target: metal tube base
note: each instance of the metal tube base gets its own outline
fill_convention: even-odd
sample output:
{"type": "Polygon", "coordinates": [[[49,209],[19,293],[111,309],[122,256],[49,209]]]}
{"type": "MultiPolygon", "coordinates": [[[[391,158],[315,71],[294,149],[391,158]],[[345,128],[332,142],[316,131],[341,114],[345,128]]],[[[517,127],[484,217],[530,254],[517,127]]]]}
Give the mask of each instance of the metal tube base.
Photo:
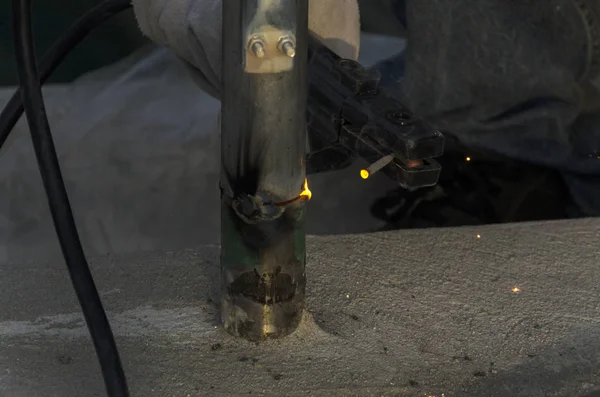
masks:
{"type": "Polygon", "coordinates": [[[260,226],[247,224],[238,217],[234,210],[224,203],[221,210],[222,230],[221,255],[222,287],[222,319],[225,330],[233,335],[253,341],[258,341],[285,336],[293,332],[300,323],[304,308],[306,279],[305,274],[305,201],[286,210],[281,219],[275,220],[268,228],[279,235],[277,241],[263,246],[256,237],[264,233],[264,229],[260,226]]]}
{"type": "Polygon", "coordinates": [[[284,336],[293,332],[301,321],[305,297],[305,238],[304,217],[307,200],[305,178],[308,33],[308,0],[232,0],[223,2],[223,76],[221,130],[221,183],[222,205],[221,213],[222,317],[223,326],[231,334],[253,341],[284,336]]]}

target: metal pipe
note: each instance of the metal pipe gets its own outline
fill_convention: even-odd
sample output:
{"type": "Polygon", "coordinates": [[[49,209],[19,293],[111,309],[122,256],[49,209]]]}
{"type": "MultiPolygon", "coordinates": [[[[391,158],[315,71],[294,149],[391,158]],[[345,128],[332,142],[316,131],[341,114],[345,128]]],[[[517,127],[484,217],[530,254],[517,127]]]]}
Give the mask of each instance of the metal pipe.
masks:
{"type": "Polygon", "coordinates": [[[305,298],[305,208],[309,194],[305,181],[307,81],[308,0],[230,0],[223,2],[223,37],[221,142],[221,221],[222,319],[224,328],[233,335],[256,341],[288,335],[295,330],[301,321],[305,298]]]}

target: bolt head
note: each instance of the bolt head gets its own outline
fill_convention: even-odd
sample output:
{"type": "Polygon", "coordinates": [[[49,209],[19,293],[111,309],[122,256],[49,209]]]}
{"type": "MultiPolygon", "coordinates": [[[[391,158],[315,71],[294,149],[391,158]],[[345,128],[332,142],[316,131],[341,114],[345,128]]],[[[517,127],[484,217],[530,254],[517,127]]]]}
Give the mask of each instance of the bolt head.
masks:
{"type": "Polygon", "coordinates": [[[295,57],[296,52],[294,46],[294,45],[291,41],[283,44],[282,48],[285,55],[291,58],[295,57]]]}
{"type": "Polygon", "coordinates": [[[264,40],[260,37],[255,36],[250,39],[248,43],[248,47],[255,57],[259,58],[263,58],[265,55],[265,44],[264,40]]]}
{"type": "Polygon", "coordinates": [[[254,55],[259,58],[264,58],[265,54],[265,50],[264,45],[259,42],[257,42],[253,44],[251,49],[254,55]]]}
{"type": "Polygon", "coordinates": [[[294,41],[291,37],[287,36],[283,36],[285,37],[280,38],[278,47],[281,52],[287,56],[291,58],[294,58],[296,54],[296,46],[294,41]]]}

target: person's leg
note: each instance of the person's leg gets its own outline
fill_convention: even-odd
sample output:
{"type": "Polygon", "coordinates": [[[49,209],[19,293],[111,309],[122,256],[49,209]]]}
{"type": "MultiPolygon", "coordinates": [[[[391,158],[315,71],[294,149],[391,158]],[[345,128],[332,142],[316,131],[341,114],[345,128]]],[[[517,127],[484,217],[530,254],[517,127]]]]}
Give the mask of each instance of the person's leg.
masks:
{"type": "Polygon", "coordinates": [[[597,92],[588,82],[594,75],[598,59],[596,39],[600,38],[595,11],[590,6],[598,1],[560,0],[507,2],[503,0],[406,0],[406,17],[408,40],[406,52],[375,66],[382,74],[382,84],[399,89],[406,104],[419,115],[432,121],[445,133],[456,138],[465,147],[499,154],[507,158],[559,171],[563,174],[582,215],[600,215],[600,160],[594,151],[600,152],[600,116],[580,114],[582,109],[589,101],[596,102],[597,92]]]}
{"type": "Polygon", "coordinates": [[[573,166],[569,169],[562,172],[565,180],[572,194],[574,200],[578,208],[574,209],[573,216],[600,216],[600,108],[592,113],[586,113],[581,115],[571,128],[569,138],[571,150],[570,156],[574,162],[573,166]]]}
{"type": "Polygon", "coordinates": [[[406,29],[407,25],[406,14],[406,0],[388,0],[392,4],[390,4],[393,11],[396,17],[404,29],[406,29]]]}

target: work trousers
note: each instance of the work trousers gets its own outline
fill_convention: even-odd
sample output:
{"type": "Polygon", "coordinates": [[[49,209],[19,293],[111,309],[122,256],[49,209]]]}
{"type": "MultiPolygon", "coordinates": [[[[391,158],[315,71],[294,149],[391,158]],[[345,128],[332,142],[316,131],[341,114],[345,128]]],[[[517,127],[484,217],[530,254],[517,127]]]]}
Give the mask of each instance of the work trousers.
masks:
{"type": "Polygon", "coordinates": [[[429,120],[446,134],[454,137],[467,147],[496,153],[508,158],[554,169],[561,173],[576,205],[572,216],[600,216],[600,93],[600,29],[598,0],[387,0],[407,32],[407,46],[401,53],[376,65],[385,86],[393,87],[404,102],[417,114],[429,120]]]}

